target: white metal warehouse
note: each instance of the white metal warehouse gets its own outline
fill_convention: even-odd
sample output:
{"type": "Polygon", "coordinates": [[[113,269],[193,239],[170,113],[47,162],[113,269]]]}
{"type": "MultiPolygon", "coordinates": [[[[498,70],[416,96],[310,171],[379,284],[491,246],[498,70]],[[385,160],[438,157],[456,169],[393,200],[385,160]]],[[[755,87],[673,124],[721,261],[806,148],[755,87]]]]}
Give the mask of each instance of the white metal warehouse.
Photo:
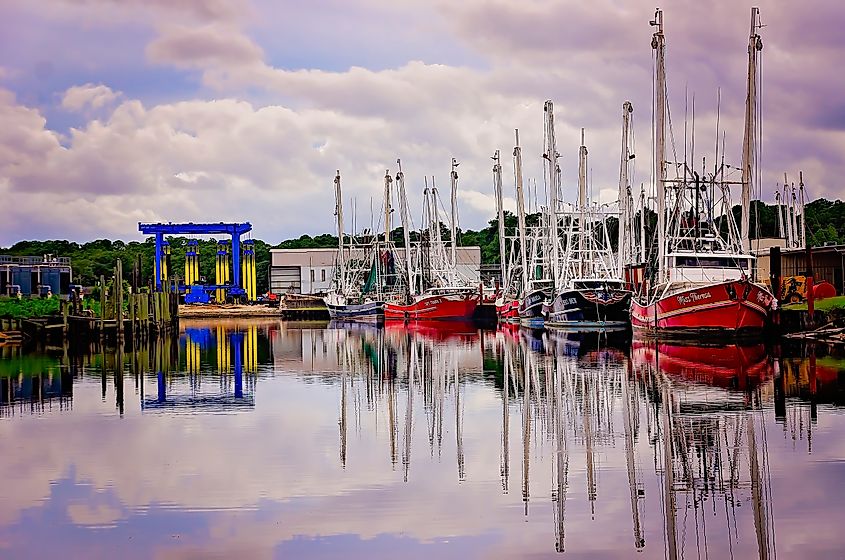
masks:
{"type": "MultiPolygon", "coordinates": [[[[289,292],[314,295],[324,294],[328,291],[334,270],[338,249],[334,248],[319,248],[315,249],[271,249],[270,290],[277,295],[289,292]]],[[[458,270],[465,277],[475,282],[480,282],[481,247],[457,247],[458,270]]],[[[403,258],[405,249],[399,248],[397,258],[403,258]]]]}

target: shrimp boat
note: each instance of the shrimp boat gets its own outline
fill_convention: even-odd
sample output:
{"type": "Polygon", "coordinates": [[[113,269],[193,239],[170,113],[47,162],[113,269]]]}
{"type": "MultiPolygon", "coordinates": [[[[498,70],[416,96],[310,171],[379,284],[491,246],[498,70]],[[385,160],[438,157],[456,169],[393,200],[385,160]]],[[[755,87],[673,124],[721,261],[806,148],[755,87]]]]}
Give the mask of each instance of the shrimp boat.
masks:
{"type": "MultiPolygon", "coordinates": [[[[519,236],[507,235],[503,202],[502,169],[499,149],[493,157],[494,163],[493,170],[498,216],[498,230],[501,284],[496,294],[495,305],[498,322],[503,323],[519,323],[519,291],[522,285],[522,278],[525,266],[522,262],[518,263],[515,261],[517,254],[524,256],[522,252],[525,224],[524,208],[521,197],[521,184],[519,184],[517,196],[520,208],[519,229],[523,234],[519,236]]],[[[517,131],[517,145],[519,144],[517,131]]]]}
{"type": "Polygon", "coordinates": [[[550,233],[553,216],[547,209],[543,208],[540,213],[540,224],[529,228],[526,242],[528,253],[528,266],[526,270],[524,287],[519,302],[518,308],[519,324],[531,328],[543,328],[545,324],[547,306],[554,290],[554,280],[552,276],[552,262],[549,247],[556,246],[550,233]]]}
{"type": "Polygon", "coordinates": [[[496,313],[499,322],[519,324],[533,328],[542,328],[544,320],[543,313],[543,305],[550,296],[552,283],[549,276],[545,220],[539,225],[527,227],[523,189],[522,160],[518,129],[515,134],[516,144],[513,150],[518,221],[518,235],[507,236],[505,228],[500,158],[498,150],[494,156],[494,181],[499,223],[499,248],[502,283],[495,301],[496,313]]]}
{"type": "Polygon", "coordinates": [[[531,227],[527,227],[524,200],[521,149],[517,132],[514,157],[519,225],[519,238],[522,286],[518,299],[517,316],[520,325],[536,329],[543,328],[545,321],[545,307],[552,295],[554,287],[553,264],[556,260],[558,244],[553,242],[552,236],[555,212],[553,206],[556,197],[550,197],[551,205],[539,209],[539,222],[531,227]]]}
{"type": "MultiPolygon", "coordinates": [[[[632,292],[625,287],[622,278],[622,271],[612,251],[606,219],[614,214],[607,206],[593,203],[587,193],[587,150],[582,129],[579,153],[579,192],[577,205],[566,206],[561,214],[566,231],[563,237],[564,251],[559,269],[555,264],[556,294],[546,308],[546,326],[555,328],[616,330],[628,328],[629,323],[629,310],[632,292]]],[[[547,157],[550,173],[551,193],[558,193],[559,177],[555,144],[553,106],[552,101],[546,101],[546,112],[548,148],[547,157]]],[[[558,225],[561,221],[557,217],[552,221],[551,238],[553,245],[559,244],[558,225]]],[[[557,252],[553,250],[553,259],[557,259],[557,252]]]]}
{"type": "Polygon", "coordinates": [[[331,287],[324,300],[332,320],[363,322],[382,322],[385,317],[385,302],[397,299],[404,289],[404,275],[396,260],[395,248],[389,240],[390,186],[392,180],[388,172],[385,176],[385,232],[383,240],[378,234],[366,231],[360,239],[344,233],[340,172],[338,170],[335,180],[336,213],[338,237],[338,255],[331,287]]]}
{"type": "Polygon", "coordinates": [[[774,297],[766,287],[753,281],[755,258],[751,253],[749,229],[752,182],[757,177],[753,165],[756,160],[757,58],[762,47],[758,8],[752,8],[750,37],[748,51],[748,77],[741,177],[740,182],[726,177],[729,166],[725,165],[723,147],[720,164],[717,144],[717,166],[711,170],[694,171],[687,163],[675,164],[676,178],[667,178],[667,163],[664,158],[665,146],[666,87],[664,61],[665,42],[662,11],[658,10],[652,23],[656,28],[651,45],[656,51],[655,90],[656,94],[655,175],[657,194],[656,270],[654,276],[644,284],[632,303],[632,323],[635,330],[684,336],[710,334],[732,336],[759,333],[766,323],[774,297]],[[742,190],[742,228],[738,227],[733,217],[730,196],[730,185],[740,185],[742,190]]]}
{"type": "Polygon", "coordinates": [[[469,281],[460,274],[457,268],[457,170],[458,163],[453,157],[451,176],[451,237],[448,250],[441,236],[437,189],[433,182],[430,190],[427,185],[424,192],[424,221],[428,224],[420,234],[420,242],[412,249],[410,238],[410,221],[403,174],[400,161],[397,178],[400,194],[401,215],[405,239],[405,267],[407,290],[404,298],[385,302],[384,317],[388,320],[415,321],[424,320],[448,320],[467,321],[472,319],[480,300],[479,288],[471,285],[469,281]]]}

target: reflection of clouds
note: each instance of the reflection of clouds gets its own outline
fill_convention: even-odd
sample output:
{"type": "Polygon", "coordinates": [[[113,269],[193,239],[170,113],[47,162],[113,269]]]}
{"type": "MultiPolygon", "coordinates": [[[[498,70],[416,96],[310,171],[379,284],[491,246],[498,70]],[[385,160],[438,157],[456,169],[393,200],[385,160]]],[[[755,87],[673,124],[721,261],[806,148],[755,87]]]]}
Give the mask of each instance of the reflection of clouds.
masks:
{"type": "MultiPolygon", "coordinates": [[[[422,345],[438,373],[453,344],[460,349],[462,432],[465,480],[458,477],[454,387],[449,384],[442,396],[442,442],[429,443],[433,404],[414,386],[409,482],[403,482],[402,454],[407,400],[405,339],[396,336],[398,373],[392,385],[372,374],[369,388],[360,370],[348,378],[348,437],[345,469],[339,459],[340,376],[337,365],[338,350],[361,347],[361,337],[313,332],[307,335],[319,344],[285,341],[286,348],[327,348],[315,369],[285,366],[257,380],[255,410],[239,415],[196,414],[175,416],[140,414],[133,378],[125,377],[126,417],[119,419],[113,403],[113,378],[109,378],[106,400],[101,399],[98,376],[86,377],[74,387],[74,410],[37,419],[22,416],[0,424],[0,436],[12,452],[0,456],[0,471],[5,480],[0,506],[0,543],[6,530],[27,533],[43,524],[65,522],[49,513],[58,507],[70,523],[86,527],[134,527],[159,558],[212,557],[272,558],[280,542],[317,546],[319,538],[353,534],[371,547],[387,534],[398,537],[402,546],[433,545],[447,539],[469,539],[467,557],[503,558],[554,553],[555,535],[552,494],[557,491],[554,468],[555,441],[549,432],[551,408],[543,399],[531,402],[530,496],[526,518],[521,493],[522,435],[522,394],[509,397],[510,492],[501,491],[502,393],[488,378],[483,378],[480,343],[444,342],[422,345]],[[397,463],[391,464],[388,391],[395,391],[397,463]],[[63,480],[89,489],[82,498],[55,492],[51,481],[63,480]],[[167,528],[169,517],[194,520],[189,528],[167,528]]],[[[567,427],[569,466],[565,520],[567,553],[613,556],[634,553],[621,405],[618,393],[594,394],[596,501],[588,500],[586,446],[580,409],[574,403],[567,427]]],[[[837,463],[823,462],[844,456],[836,434],[844,416],[824,411],[816,428],[813,459],[791,445],[767,409],[765,416],[778,553],[790,557],[803,546],[822,557],[837,544],[838,533],[817,527],[821,513],[832,527],[845,521],[834,492],[840,477],[837,463]],[[802,534],[813,534],[811,547],[802,534]]],[[[652,403],[636,402],[641,426],[633,449],[644,493],[641,503],[646,558],[663,558],[662,484],[646,427],[652,403]]],[[[757,555],[751,504],[745,491],[735,512],[739,533],[732,545],[737,558],[757,555]]],[[[724,557],[728,551],[721,519],[707,522],[709,557],[724,557]]],[[[582,357],[569,361],[576,375],[594,376],[602,369],[582,357]]],[[[690,494],[677,493],[678,519],[696,514],[690,494]]],[[[625,357],[616,353],[605,377],[608,386],[624,372],[625,357]]],[[[554,356],[526,355],[541,372],[556,363],[554,356]]],[[[518,377],[524,369],[523,349],[513,348],[518,377]]],[[[691,524],[684,543],[687,555],[696,551],[691,524]]],[[[501,351],[504,339],[490,336],[492,356],[501,351]]],[[[173,375],[177,389],[187,379],[173,375]]],[[[147,378],[148,394],[156,379],[147,378]]],[[[84,538],[72,546],[89,546],[84,538]]]]}
{"type": "Polygon", "coordinates": [[[74,524],[97,527],[103,527],[114,526],[115,523],[124,517],[124,513],[120,508],[107,504],[98,504],[81,503],[77,504],[72,504],[67,507],[67,516],[74,524]]]}

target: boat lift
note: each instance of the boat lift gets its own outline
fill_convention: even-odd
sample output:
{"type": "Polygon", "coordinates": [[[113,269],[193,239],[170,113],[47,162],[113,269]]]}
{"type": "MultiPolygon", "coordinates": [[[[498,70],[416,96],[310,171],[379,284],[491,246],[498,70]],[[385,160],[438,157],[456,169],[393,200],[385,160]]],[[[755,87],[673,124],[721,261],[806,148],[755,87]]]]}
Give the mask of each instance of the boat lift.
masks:
{"type": "MultiPolygon", "coordinates": [[[[243,296],[250,297],[242,281],[241,250],[241,236],[251,231],[252,227],[249,222],[241,223],[227,223],[223,222],[215,223],[138,223],[140,233],[155,236],[155,248],[154,271],[156,291],[162,291],[163,284],[166,280],[165,248],[167,243],[164,239],[164,235],[218,235],[223,234],[231,236],[232,283],[208,285],[202,288],[207,292],[222,290],[230,296],[238,297],[243,296]]],[[[190,291],[190,286],[186,285],[186,289],[190,291]]]]}

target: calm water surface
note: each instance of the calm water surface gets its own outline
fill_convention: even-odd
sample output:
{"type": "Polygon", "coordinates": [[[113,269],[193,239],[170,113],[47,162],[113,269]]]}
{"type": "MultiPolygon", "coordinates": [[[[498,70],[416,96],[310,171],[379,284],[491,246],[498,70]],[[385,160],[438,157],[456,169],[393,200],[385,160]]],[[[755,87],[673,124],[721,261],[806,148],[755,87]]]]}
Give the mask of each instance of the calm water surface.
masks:
{"type": "Polygon", "coordinates": [[[271,322],[183,322],[181,337],[132,352],[21,351],[18,347],[0,347],[0,558],[489,558],[540,557],[599,558],[840,558],[845,550],[845,360],[827,347],[766,348],[762,346],[697,347],[505,330],[480,332],[464,326],[373,329],[271,322]]]}

